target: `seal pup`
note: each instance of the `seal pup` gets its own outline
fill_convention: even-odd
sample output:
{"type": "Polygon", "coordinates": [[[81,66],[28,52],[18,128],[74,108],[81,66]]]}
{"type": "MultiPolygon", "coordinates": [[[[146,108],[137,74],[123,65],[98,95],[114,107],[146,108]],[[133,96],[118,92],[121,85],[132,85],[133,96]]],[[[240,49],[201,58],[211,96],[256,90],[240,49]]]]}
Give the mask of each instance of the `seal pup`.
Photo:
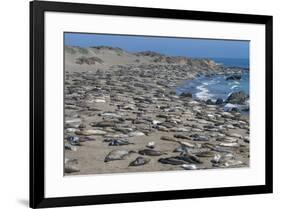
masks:
{"type": "Polygon", "coordinates": [[[141,156],[139,157],[138,157],[133,161],[128,165],[130,166],[137,166],[144,165],[150,162],[150,158],[146,158],[141,156]]]}
{"type": "Polygon", "coordinates": [[[139,150],[139,152],[138,153],[142,155],[155,156],[160,156],[164,154],[168,154],[166,153],[161,151],[149,149],[142,149],[144,150],[139,150]]]}
{"type": "Polygon", "coordinates": [[[113,151],[109,152],[109,154],[105,157],[104,162],[107,162],[117,160],[122,160],[127,156],[132,153],[136,153],[135,151],[119,150],[111,150],[113,151]]]}

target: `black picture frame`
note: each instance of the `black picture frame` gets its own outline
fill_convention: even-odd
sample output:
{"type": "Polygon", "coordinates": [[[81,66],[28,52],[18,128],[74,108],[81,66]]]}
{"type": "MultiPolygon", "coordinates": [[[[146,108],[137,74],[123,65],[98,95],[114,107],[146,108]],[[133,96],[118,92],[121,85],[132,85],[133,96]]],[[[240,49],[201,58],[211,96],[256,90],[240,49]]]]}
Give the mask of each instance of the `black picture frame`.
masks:
{"type": "Polygon", "coordinates": [[[116,6],[72,3],[34,1],[30,3],[30,208],[37,208],[67,206],[132,202],[166,200],[189,198],[196,198],[220,196],[246,195],[250,194],[273,193],[273,92],[273,59],[272,61],[273,53],[273,16],[209,12],[179,10],[116,6]],[[217,188],[151,192],[85,196],[45,198],[44,189],[44,173],[45,169],[44,164],[44,85],[44,14],[47,11],[95,14],[146,17],[151,18],[155,17],[160,18],[214,21],[244,23],[261,24],[265,25],[266,50],[265,54],[266,66],[266,75],[265,79],[266,83],[266,122],[265,133],[266,144],[265,148],[266,158],[265,185],[217,188]]]}

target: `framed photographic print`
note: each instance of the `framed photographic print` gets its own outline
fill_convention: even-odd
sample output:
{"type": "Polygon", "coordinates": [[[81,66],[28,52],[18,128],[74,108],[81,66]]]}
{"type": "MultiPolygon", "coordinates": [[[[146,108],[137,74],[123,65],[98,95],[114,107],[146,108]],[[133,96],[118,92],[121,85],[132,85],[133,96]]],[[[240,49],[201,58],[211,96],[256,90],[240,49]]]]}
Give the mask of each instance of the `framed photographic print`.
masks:
{"type": "Polygon", "coordinates": [[[35,1],[30,3],[30,207],[34,208],[145,201],[268,193],[273,191],[272,159],[272,16],[131,7],[35,1]]]}

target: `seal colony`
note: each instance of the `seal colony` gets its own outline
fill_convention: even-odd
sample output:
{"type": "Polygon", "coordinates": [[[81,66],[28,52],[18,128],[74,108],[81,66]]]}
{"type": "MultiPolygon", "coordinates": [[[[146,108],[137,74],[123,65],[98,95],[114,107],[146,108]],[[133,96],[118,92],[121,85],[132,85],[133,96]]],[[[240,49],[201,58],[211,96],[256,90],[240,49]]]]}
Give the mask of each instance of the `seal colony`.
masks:
{"type": "MultiPolygon", "coordinates": [[[[224,101],[213,103],[193,99],[191,94],[187,92],[177,96],[175,88],[182,83],[194,78],[198,75],[212,76],[225,74],[234,77],[244,69],[236,68],[228,68],[207,59],[195,59],[184,57],[173,57],[149,51],[134,53],[127,52],[121,49],[104,46],[86,48],[65,46],[65,74],[64,115],[65,119],[64,130],[65,159],[64,163],[65,175],[77,175],[133,172],[207,169],[222,168],[245,167],[249,166],[249,116],[238,111],[228,111],[221,105],[224,101]]],[[[233,95],[229,99],[235,100],[239,99],[233,95]]],[[[242,93],[236,93],[241,98],[242,93]]]]}

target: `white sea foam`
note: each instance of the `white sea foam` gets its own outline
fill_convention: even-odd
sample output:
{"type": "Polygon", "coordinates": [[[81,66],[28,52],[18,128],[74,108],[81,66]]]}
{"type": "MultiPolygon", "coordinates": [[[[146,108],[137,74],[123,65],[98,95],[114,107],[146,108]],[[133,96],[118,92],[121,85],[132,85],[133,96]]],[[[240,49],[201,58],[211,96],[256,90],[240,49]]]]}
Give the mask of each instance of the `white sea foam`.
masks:
{"type": "Polygon", "coordinates": [[[234,92],[229,92],[231,93],[228,93],[227,97],[228,97],[234,92]]]}
{"type": "Polygon", "coordinates": [[[238,108],[238,105],[230,104],[232,103],[227,103],[224,107],[224,111],[230,111],[234,108],[238,108]]]}
{"type": "Polygon", "coordinates": [[[201,91],[195,94],[197,98],[199,98],[201,100],[205,100],[210,99],[212,95],[208,93],[210,92],[209,91],[206,87],[205,89],[205,85],[203,85],[195,87],[199,90],[201,91]]]}

